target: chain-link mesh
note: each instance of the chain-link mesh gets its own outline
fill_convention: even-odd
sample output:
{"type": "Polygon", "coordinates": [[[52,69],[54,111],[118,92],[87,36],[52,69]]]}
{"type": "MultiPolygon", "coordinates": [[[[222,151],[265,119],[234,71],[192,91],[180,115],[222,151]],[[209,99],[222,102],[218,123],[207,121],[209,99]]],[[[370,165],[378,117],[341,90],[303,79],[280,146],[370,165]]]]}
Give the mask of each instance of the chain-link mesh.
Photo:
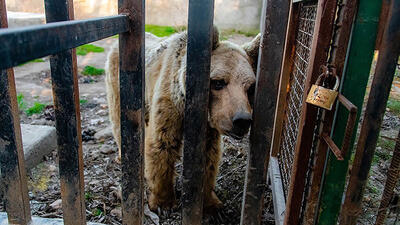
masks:
{"type": "Polygon", "coordinates": [[[312,41],[317,10],[317,3],[301,3],[299,17],[299,23],[296,36],[295,48],[294,65],[293,70],[290,76],[290,81],[289,92],[287,96],[287,105],[285,113],[284,120],[280,150],[278,156],[279,163],[281,172],[285,196],[287,197],[294,155],[298,132],[298,126],[300,118],[306,78],[306,73],[310,58],[312,41]]]}

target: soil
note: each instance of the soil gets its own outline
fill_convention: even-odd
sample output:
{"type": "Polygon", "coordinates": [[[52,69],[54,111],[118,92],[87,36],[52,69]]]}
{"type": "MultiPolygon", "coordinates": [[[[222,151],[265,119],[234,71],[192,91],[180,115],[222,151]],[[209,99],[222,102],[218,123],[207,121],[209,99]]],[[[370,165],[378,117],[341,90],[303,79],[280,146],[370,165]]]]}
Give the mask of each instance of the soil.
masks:
{"type": "MultiPolygon", "coordinates": [[[[372,164],[366,189],[363,197],[362,206],[363,211],[358,221],[359,224],[374,224],[382,197],[383,192],[386,181],[388,169],[390,165],[393,153],[395,141],[396,138],[400,129],[400,120],[399,116],[389,111],[388,110],[385,114],[380,133],[380,139],[376,148],[374,158],[372,164]]],[[[394,195],[389,206],[387,217],[385,224],[395,225],[400,223],[400,209],[399,205],[400,187],[399,182],[394,189],[394,195]]]]}
{"type": "MultiPolygon", "coordinates": [[[[82,133],[84,160],[84,174],[87,221],[109,224],[121,224],[121,192],[119,187],[121,175],[121,165],[115,160],[118,154],[116,144],[111,134],[105,90],[104,75],[98,76],[84,76],[80,73],[86,65],[94,66],[98,68],[104,68],[107,54],[112,43],[118,40],[114,38],[109,38],[92,43],[105,49],[104,53],[89,53],[85,56],[78,56],[79,86],[81,105],[82,133]]],[[[248,137],[240,141],[234,140],[223,136],[224,151],[216,186],[215,192],[224,203],[224,208],[211,215],[205,215],[204,224],[240,224],[240,218],[246,163],[246,157],[249,146],[248,137]]],[[[45,62],[35,63],[29,63],[15,68],[15,73],[17,89],[17,93],[25,95],[23,101],[26,107],[31,107],[37,101],[48,105],[42,113],[28,116],[21,110],[20,116],[22,123],[55,126],[52,99],[49,59],[44,57],[45,62]]],[[[32,215],[48,218],[62,218],[61,202],[57,151],[53,151],[50,155],[46,156],[43,162],[29,172],[28,177],[29,194],[31,201],[32,215]]],[[[162,213],[158,215],[150,212],[146,203],[145,218],[145,224],[161,224],[181,224],[180,212],[181,205],[168,214],[162,213]]],[[[272,197],[270,189],[265,193],[263,224],[274,224],[272,197]]],[[[234,35],[230,39],[240,45],[252,39],[243,35],[234,35]]],[[[181,183],[179,175],[176,182],[176,189],[178,200],[181,192],[181,183]]],[[[182,169],[182,164],[178,163],[176,172],[180,173],[182,169]]],[[[0,211],[4,211],[2,204],[0,204],[0,211]]]]}

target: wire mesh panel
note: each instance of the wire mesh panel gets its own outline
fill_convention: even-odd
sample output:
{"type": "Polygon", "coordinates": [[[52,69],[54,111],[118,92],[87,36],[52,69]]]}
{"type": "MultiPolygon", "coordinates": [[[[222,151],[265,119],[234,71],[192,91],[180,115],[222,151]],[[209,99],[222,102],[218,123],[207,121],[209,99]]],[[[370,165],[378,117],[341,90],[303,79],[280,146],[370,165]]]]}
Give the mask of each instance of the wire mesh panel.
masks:
{"type": "Polygon", "coordinates": [[[290,76],[290,80],[287,98],[287,105],[285,113],[280,149],[278,156],[285,196],[287,197],[290,180],[290,175],[291,173],[298,132],[298,126],[300,118],[306,78],[306,74],[310,58],[312,40],[313,40],[314,27],[317,10],[317,3],[300,3],[299,24],[296,33],[295,50],[294,63],[291,75],[290,76]]]}

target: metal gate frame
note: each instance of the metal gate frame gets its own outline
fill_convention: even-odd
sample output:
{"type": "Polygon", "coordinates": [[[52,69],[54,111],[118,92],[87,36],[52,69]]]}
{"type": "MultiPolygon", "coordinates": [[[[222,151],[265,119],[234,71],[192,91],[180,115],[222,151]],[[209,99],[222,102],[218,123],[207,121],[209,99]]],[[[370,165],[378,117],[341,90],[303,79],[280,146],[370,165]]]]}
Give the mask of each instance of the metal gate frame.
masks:
{"type": "MultiPolygon", "coordinates": [[[[314,220],[315,208],[318,202],[320,184],[321,183],[325,160],[318,161],[316,166],[313,165],[315,153],[320,159],[323,153],[320,146],[316,152],[312,152],[311,149],[318,145],[327,148],[320,132],[325,132],[330,129],[335,109],[330,112],[325,112],[325,118],[320,131],[318,128],[319,123],[317,119],[318,108],[304,102],[311,86],[316,80],[321,73],[321,66],[329,64],[335,67],[337,71],[337,75],[341,76],[343,69],[355,11],[356,7],[356,1],[336,0],[333,1],[323,0],[317,3],[317,11],[310,57],[302,100],[302,104],[300,120],[298,126],[293,164],[290,173],[290,184],[287,197],[284,224],[297,224],[302,221],[304,214],[310,225],[314,220]],[[340,24],[334,26],[336,18],[340,18],[340,24]],[[340,8],[344,8],[340,11],[336,11],[340,8]],[[334,30],[337,35],[333,36],[334,30]],[[311,186],[311,191],[307,191],[311,186]],[[311,196],[307,196],[309,192],[311,196]]],[[[288,112],[285,108],[287,104],[286,99],[288,77],[293,69],[293,64],[295,47],[294,38],[288,34],[288,43],[293,43],[293,47],[286,47],[285,58],[280,90],[278,111],[277,116],[288,112]]],[[[283,116],[278,116],[275,122],[274,139],[272,157],[279,156],[279,147],[284,143],[280,139],[282,135],[283,123],[283,116]]],[[[295,31],[298,24],[298,20],[292,18],[289,26],[295,31]]],[[[294,14],[296,17],[300,14],[293,9],[294,14]]],[[[281,171],[282,174],[287,176],[287,171],[281,171]]]]}
{"type": "MultiPolygon", "coordinates": [[[[299,219],[302,204],[306,173],[308,168],[312,139],[308,134],[312,134],[315,126],[315,121],[317,108],[309,105],[305,103],[305,97],[312,83],[315,82],[320,73],[320,66],[325,64],[328,55],[329,47],[332,35],[332,26],[336,10],[336,1],[322,0],[317,3],[317,11],[315,21],[314,33],[311,46],[311,52],[306,74],[306,78],[303,96],[301,114],[298,127],[299,129],[296,140],[301,140],[296,142],[292,171],[285,171],[291,173],[290,187],[283,187],[289,189],[286,202],[285,219],[285,224],[296,224],[299,219]]],[[[287,45],[285,51],[278,103],[277,114],[274,130],[274,137],[271,157],[277,157],[282,143],[281,139],[284,120],[283,116],[286,112],[287,102],[288,85],[291,73],[294,68],[294,63],[296,44],[296,30],[298,29],[301,1],[293,1],[287,37],[287,45]]],[[[275,193],[273,195],[283,195],[275,193]]]]}

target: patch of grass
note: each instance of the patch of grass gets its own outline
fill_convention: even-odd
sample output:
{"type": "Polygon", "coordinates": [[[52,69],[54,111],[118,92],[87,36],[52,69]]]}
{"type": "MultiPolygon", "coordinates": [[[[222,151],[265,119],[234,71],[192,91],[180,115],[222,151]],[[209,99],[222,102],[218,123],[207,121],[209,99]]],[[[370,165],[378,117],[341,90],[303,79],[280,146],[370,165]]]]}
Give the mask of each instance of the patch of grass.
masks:
{"type": "Polygon", "coordinates": [[[154,34],[155,36],[162,37],[169,36],[177,32],[178,30],[173,27],[168,26],[164,26],[152,25],[147,24],[146,26],[145,24],[145,31],[154,34]]]}
{"type": "Polygon", "coordinates": [[[37,59],[31,60],[27,62],[20,64],[17,66],[22,66],[27,64],[30,63],[39,63],[44,62],[46,61],[41,58],[39,58],[37,59]]]}
{"type": "Polygon", "coordinates": [[[383,138],[379,138],[378,141],[377,145],[383,148],[384,149],[392,151],[393,150],[395,146],[395,142],[394,140],[390,140],[383,138]]]}
{"type": "Polygon", "coordinates": [[[76,54],[79,55],[83,56],[88,54],[90,52],[99,53],[104,52],[104,48],[91,44],[87,44],[80,46],[76,48],[76,54]]]}
{"type": "Polygon", "coordinates": [[[387,103],[387,109],[388,107],[390,111],[399,116],[400,116],[400,101],[398,100],[393,99],[389,99],[387,103]]]}
{"type": "Polygon", "coordinates": [[[85,66],[83,71],[82,72],[83,75],[87,75],[96,76],[101,75],[105,73],[105,70],[104,69],[100,69],[92,66],[85,66]]]}
{"type": "Polygon", "coordinates": [[[381,137],[379,137],[377,144],[378,148],[379,147],[381,148],[376,149],[375,153],[373,157],[373,163],[374,165],[378,163],[380,160],[387,161],[391,159],[392,158],[391,153],[393,150],[395,146],[395,141],[386,139],[381,137]]]}
{"type": "Polygon", "coordinates": [[[34,102],[34,105],[33,106],[29,108],[25,111],[28,116],[30,116],[34,114],[38,114],[41,113],[46,106],[46,105],[39,102],[34,102]]]}
{"type": "Polygon", "coordinates": [[[85,99],[80,99],[80,104],[85,104],[89,101],[85,99]]]}
{"type": "Polygon", "coordinates": [[[374,153],[373,159],[371,164],[374,166],[377,165],[380,160],[380,158],[375,154],[374,153]]]}
{"type": "Polygon", "coordinates": [[[24,101],[24,95],[21,93],[17,95],[17,101],[19,109],[19,110],[23,110],[22,111],[26,109],[26,105],[24,101]]]}

